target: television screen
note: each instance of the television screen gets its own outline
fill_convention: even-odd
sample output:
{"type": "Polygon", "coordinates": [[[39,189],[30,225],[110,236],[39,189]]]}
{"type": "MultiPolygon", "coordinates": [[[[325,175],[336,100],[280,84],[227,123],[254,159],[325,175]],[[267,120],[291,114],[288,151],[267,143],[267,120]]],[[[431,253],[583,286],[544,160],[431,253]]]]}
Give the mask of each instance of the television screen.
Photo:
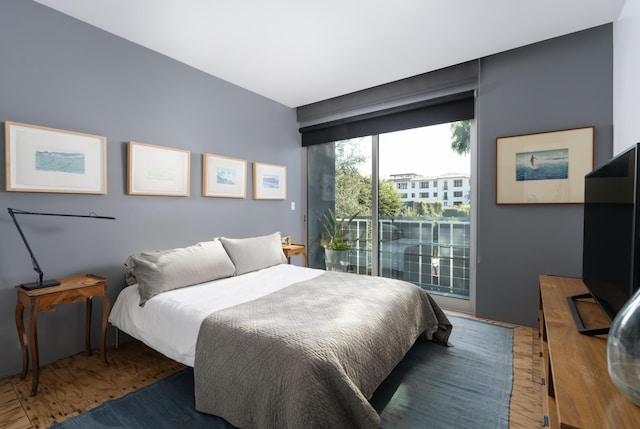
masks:
{"type": "Polygon", "coordinates": [[[637,199],[637,155],[638,149],[636,145],[616,157],[603,166],[586,175],[585,180],[583,264],[582,278],[591,294],[611,321],[637,288],[638,281],[639,257],[637,231],[638,220],[637,199]]]}

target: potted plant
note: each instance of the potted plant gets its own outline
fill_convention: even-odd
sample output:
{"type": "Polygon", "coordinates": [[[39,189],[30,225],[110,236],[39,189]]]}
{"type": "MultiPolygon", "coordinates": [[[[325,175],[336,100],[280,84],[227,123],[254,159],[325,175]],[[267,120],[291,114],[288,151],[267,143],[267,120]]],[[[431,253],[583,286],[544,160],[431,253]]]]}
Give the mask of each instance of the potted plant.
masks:
{"type": "Polygon", "coordinates": [[[325,259],[326,269],[332,271],[339,271],[346,272],[348,265],[348,261],[350,245],[345,234],[348,230],[349,225],[350,225],[359,212],[351,216],[348,220],[344,218],[338,220],[333,210],[329,208],[326,213],[319,220],[325,231],[329,239],[328,243],[324,245],[325,251],[325,259]]]}

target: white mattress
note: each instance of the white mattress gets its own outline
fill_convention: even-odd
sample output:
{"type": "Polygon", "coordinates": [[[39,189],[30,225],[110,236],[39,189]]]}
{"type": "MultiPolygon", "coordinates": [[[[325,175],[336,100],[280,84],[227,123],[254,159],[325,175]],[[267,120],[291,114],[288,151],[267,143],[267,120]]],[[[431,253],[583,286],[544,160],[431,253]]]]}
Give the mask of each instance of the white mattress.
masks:
{"type": "Polygon", "coordinates": [[[239,276],[214,281],[174,290],[160,294],[147,301],[143,307],[139,306],[138,285],[129,286],[122,290],[113,306],[109,318],[111,324],[170,358],[189,366],[193,366],[194,362],[196,342],[201,322],[211,313],[234,305],[253,300],[276,291],[292,284],[319,276],[325,271],[284,264],[239,276]]]}

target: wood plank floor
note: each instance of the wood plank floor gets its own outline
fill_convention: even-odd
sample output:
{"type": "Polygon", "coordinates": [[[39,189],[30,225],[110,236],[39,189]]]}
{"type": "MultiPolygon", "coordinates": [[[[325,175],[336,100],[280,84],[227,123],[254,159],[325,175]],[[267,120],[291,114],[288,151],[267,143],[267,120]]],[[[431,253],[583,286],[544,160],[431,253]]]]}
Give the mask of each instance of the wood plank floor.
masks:
{"type": "MultiPolygon", "coordinates": [[[[23,381],[16,376],[0,380],[0,429],[10,429],[45,428],[95,407],[106,400],[114,399],[161,379],[185,367],[167,358],[136,341],[131,341],[117,348],[111,348],[108,352],[110,367],[105,367],[98,354],[90,355],[80,354],[69,357],[41,368],[38,392],[35,397],[29,396],[31,385],[30,374],[23,381]]],[[[537,330],[527,327],[515,326],[514,331],[514,379],[510,410],[510,429],[530,429],[542,427],[539,344],[537,330]]]]}

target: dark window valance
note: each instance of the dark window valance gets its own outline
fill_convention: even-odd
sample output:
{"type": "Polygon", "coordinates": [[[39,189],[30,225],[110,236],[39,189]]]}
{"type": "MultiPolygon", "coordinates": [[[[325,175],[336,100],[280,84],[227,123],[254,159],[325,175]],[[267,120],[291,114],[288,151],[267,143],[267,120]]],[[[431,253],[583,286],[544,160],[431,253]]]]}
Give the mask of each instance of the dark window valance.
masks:
{"type": "Polygon", "coordinates": [[[475,118],[475,98],[473,89],[463,92],[373,112],[300,128],[302,136],[302,145],[306,146],[395,131],[475,118]]]}

